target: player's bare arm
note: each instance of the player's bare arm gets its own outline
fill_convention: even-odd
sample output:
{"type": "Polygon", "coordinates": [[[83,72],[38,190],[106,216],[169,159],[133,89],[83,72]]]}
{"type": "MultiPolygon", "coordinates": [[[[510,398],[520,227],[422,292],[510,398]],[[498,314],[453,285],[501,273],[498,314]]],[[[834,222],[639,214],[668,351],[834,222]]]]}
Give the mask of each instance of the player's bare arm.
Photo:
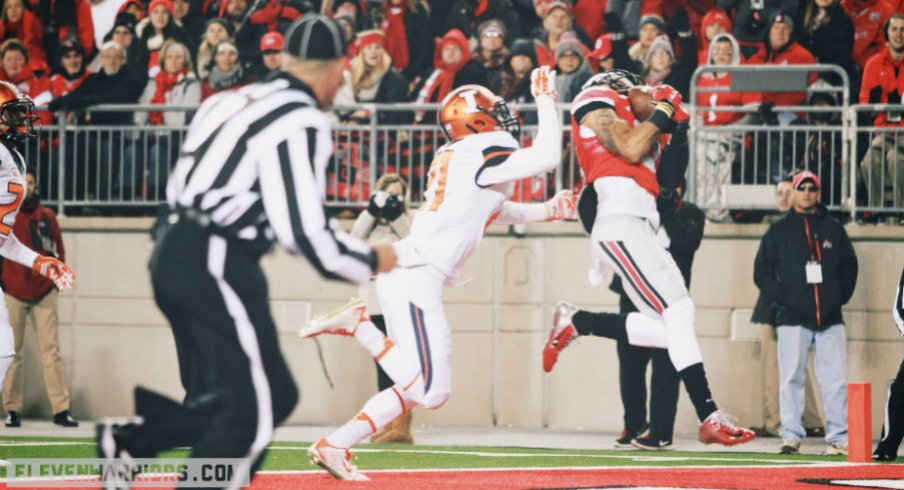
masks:
{"type": "Polygon", "coordinates": [[[610,108],[592,110],[581,121],[581,125],[590,129],[594,132],[601,143],[610,151],[623,157],[633,163],[637,163],[649,152],[651,147],[660,134],[660,128],[650,122],[646,122],[632,129],[624,120],[619,118],[614,110],[610,108]]]}

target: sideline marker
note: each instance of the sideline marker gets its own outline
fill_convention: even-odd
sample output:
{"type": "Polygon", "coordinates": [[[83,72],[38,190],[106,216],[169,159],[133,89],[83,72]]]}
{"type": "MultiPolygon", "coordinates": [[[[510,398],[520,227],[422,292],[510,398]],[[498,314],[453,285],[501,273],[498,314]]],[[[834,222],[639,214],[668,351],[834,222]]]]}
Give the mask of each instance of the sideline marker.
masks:
{"type": "Polygon", "coordinates": [[[848,437],[849,441],[848,452],[848,461],[859,463],[871,462],[872,445],[871,388],[871,383],[849,383],[847,387],[848,391],[848,437]]]}

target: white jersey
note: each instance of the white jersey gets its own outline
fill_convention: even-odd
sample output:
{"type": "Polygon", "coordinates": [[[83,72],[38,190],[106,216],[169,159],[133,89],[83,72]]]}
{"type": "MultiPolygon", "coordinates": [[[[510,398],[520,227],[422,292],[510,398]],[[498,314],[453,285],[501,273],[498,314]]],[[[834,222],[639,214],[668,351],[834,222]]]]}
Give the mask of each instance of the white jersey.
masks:
{"type": "MultiPolygon", "coordinates": [[[[436,153],[429,172],[429,181],[424,203],[414,217],[409,237],[402,241],[404,246],[412,246],[422,261],[437,268],[449,277],[454,277],[466,261],[479,246],[487,226],[498,216],[511,192],[511,182],[504,182],[487,185],[480,185],[480,175],[487,169],[506,164],[509,156],[520,147],[509,132],[495,131],[471,135],[441,147],[436,153]]],[[[403,258],[399,265],[406,265],[403,258]]]]}
{"type": "Polygon", "coordinates": [[[5,237],[10,236],[20,207],[26,192],[25,170],[24,158],[17,150],[0,143],[0,236],[5,237]]]}

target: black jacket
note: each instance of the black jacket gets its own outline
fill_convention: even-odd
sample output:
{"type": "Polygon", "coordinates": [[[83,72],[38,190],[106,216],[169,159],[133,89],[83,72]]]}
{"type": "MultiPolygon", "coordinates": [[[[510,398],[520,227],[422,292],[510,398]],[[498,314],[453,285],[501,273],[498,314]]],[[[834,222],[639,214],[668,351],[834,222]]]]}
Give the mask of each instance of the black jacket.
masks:
{"type": "MultiPolygon", "coordinates": [[[[79,87],[68,94],[54,99],[50,104],[51,111],[61,109],[75,111],[99,104],[123,104],[136,103],[144,89],[141,77],[135,73],[133,69],[126,64],[122,66],[118,72],[110,77],[104,70],[90,74],[79,87]]],[[[90,123],[101,125],[132,125],[134,113],[130,112],[96,112],[91,115],[90,123]]],[[[80,117],[80,121],[85,123],[84,117],[80,117]]]]}
{"type": "Polygon", "coordinates": [[[858,270],[858,262],[851,242],[840,222],[829,216],[825,207],[818,204],[817,213],[810,215],[799,214],[792,209],[771,225],[762,239],[754,264],[754,280],[766,302],[775,307],[775,325],[800,325],[813,330],[818,330],[843,322],[842,306],[850,300],[856,285],[858,270]],[[805,265],[811,260],[819,262],[822,270],[822,284],[807,284],[805,265]]]}
{"type": "MultiPolygon", "coordinates": [[[[851,47],[854,43],[855,29],[851,19],[837,2],[830,8],[832,12],[830,22],[812,30],[801,22],[794,28],[801,33],[798,37],[799,44],[808,49],[821,64],[836,64],[846,71],[852,84],[857,82],[858,71],[852,56],[851,47]]],[[[820,75],[834,85],[841,85],[841,79],[833,73],[825,73],[820,75]]],[[[858,91],[852,91],[854,95],[858,91]]]]}
{"type": "MultiPolygon", "coordinates": [[[[380,82],[375,98],[372,102],[386,104],[408,102],[408,82],[399,72],[391,67],[388,72],[384,75],[380,82]]],[[[378,124],[382,125],[389,124],[403,124],[411,120],[411,115],[403,111],[379,111],[378,124]]]]}

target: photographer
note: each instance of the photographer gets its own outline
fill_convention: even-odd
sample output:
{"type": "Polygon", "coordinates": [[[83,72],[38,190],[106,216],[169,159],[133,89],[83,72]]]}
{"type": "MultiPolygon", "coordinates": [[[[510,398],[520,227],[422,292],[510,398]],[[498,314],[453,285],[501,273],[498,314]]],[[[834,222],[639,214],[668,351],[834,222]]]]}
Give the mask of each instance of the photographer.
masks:
{"type": "MultiPolygon", "coordinates": [[[[371,196],[368,206],[359,216],[355,222],[351,231],[352,236],[366,241],[370,244],[394,242],[408,236],[411,224],[411,214],[408,208],[406,183],[397,173],[386,173],[376,183],[377,191],[371,196]]],[[[414,443],[411,431],[412,411],[406,411],[403,415],[371,436],[371,443],[414,443]]],[[[368,310],[371,314],[371,320],[377,328],[386,334],[386,325],[373,283],[360,285],[360,296],[367,301],[368,310]]],[[[377,363],[379,392],[387,389],[395,384],[377,363]]]]}

